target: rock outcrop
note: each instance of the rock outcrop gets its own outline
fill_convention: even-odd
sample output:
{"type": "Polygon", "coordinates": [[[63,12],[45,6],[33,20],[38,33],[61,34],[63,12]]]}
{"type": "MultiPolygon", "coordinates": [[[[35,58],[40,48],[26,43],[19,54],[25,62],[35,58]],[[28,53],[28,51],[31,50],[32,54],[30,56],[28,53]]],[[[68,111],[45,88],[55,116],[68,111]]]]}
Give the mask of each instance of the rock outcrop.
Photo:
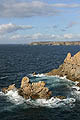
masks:
{"type": "Polygon", "coordinates": [[[8,88],[4,88],[1,90],[5,93],[6,93],[11,90],[15,90],[15,88],[18,92],[18,94],[26,99],[32,98],[33,99],[49,99],[51,96],[52,92],[50,91],[49,90],[47,87],[44,86],[46,85],[44,81],[34,82],[36,83],[31,83],[28,77],[23,77],[22,81],[21,82],[21,87],[17,89],[14,84],[9,86],[8,88]]]}
{"type": "Polygon", "coordinates": [[[47,99],[51,97],[51,91],[48,91],[50,90],[46,87],[45,86],[45,82],[44,81],[40,81],[35,83],[31,83],[28,77],[24,77],[21,82],[21,88],[19,89],[18,90],[19,95],[23,96],[25,99],[32,98],[32,99],[36,99],[40,98],[41,99],[47,99]]]}
{"type": "MultiPolygon", "coordinates": [[[[68,53],[66,58],[65,59],[63,64],[58,67],[60,68],[56,69],[55,69],[51,71],[48,73],[45,74],[50,76],[53,75],[66,76],[66,78],[67,78],[73,81],[77,81],[80,82],[80,50],[78,53],[73,56],[71,56],[71,53],[68,53]]],[[[80,83],[78,83],[78,86],[80,86],[80,83]]]]}
{"type": "Polygon", "coordinates": [[[5,93],[6,93],[11,90],[17,90],[17,87],[16,89],[15,84],[10,85],[8,88],[2,88],[2,92],[5,93]]]}

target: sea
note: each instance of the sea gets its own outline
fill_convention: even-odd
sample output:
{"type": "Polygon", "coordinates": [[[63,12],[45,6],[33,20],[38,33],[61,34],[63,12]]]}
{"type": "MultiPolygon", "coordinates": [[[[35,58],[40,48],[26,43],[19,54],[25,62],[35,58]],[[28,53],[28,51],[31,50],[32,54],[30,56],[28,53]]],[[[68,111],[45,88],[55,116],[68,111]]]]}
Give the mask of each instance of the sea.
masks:
{"type": "Polygon", "coordinates": [[[58,68],[60,64],[62,64],[68,52],[69,52],[73,55],[80,51],[80,46],[61,46],[41,45],[0,45],[0,116],[0,120],[80,120],[80,88],[75,85],[78,84],[67,79],[66,80],[66,76],[62,77],[56,76],[45,76],[44,73],[46,73],[52,70],[53,69],[58,68]],[[21,84],[21,80],[24,76],[28,76],[29,77],[31,82],[45,81],[46,82],[46,86],[52,91],[52,96],[49,100],[44,99],[40,99],[34,100],[30,99],[26,100],[20,96],[19,96],[17,91],[9,91],[8,93],[4,94],[1,90],[3,88],[8,86],[12,84],[15,84],[17,88],[19,88],[21,84]],[[58,98],[54,97],[55,96],[66,96],[66,98],[62,100],[58,98]],[[36,76],[33,76],[32,72],[36,72],[36,76]]]}

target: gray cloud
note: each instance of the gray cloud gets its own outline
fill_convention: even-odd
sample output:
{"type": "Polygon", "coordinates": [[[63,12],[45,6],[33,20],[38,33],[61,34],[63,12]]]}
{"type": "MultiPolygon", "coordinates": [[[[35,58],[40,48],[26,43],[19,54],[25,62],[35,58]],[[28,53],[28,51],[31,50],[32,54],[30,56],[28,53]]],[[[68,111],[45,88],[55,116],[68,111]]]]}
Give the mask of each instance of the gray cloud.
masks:
{"type": "Polygon", "coordinates": [[[65,27],[60,30],[63,32],[64,32],[68,30],[68,29],[73,27],[77,24],[79,24],[77,22],[73,21],[71,22],[65,27]]]}
{"type": "Polygon", "coordinates": [[[58,11],[60,10],[53,9],[55,8],[51,5],[47,3],[38,1],[26,2],[18,2],[14,1],[13,3],[9,2],[11,3],[7,2],[9,3],[5,2],[1,2],[0,7],[0,17],[25,17],[40,16],[47,16],[54,15],[60,12],[58,11]]]}
{"type": "Polygon", "coordinates": [[[70,22],[68,26],[65,28],[71,28],[75,25],[79,23],[73,21],[71,22],[70,22]]]}
{"type": "Polygon", "coordinates": [[[28,25],[18,25],[10,23],[8,24],[1,24],[0,27],[0,34],[4,34],[14,32],[20,30],[32,29],[32,26],[28,25]]]}
{"type": "Polygon", "coordinates": [[[9,18],[15,17],[17,18],[22,17],[20,18],[25,17],[40,16],[51,16],[59,14],[61,12],[63,12],[59,9],[56,8],[75,8],[80,7],[80,4],[66,4],[62,3],[64,4],[60,3],[54,4],[50,4],[46,2],[36,1],[30,1],[26,0],[28,1],[22,0],[1,0],[0,3],[0,18],[6,18],[4,17],[9,18]]]}
{"type": "Polygon", "coordinates": [[[7,35],[3,35],[1,36],[0,34],[0,43],[6,43],[4,44],[9,43],[10,45],[10,43],[14,44],[13,43],[21,44],[28,43],[35,41],[66,41],[64,40],[68,41],[72,41],[77,40],[75,41],[80,41],[80,34],[62,34],[62,35],[48,34],[36,33],[31,35],[29,34],[25,35],[17,34],[9,35],[5,36],[7,35]]]}
{"type": "Polygon", "coordinates": [[[80,4],[72,3],[73,4],[68,4],[60,3],[56,3],[58,4],[53,4],[52,6],[60,8],[75,8],[80,7],[80,4]]]}
{"type": "Polygon", "coordinates": [[[19,35],[21,34],[12,35],[10,38],[11,40],[24,39],[32,41],[32,40],[37,41],[41,40],[39,41],[43,40],[42,41],[46,40],[50,41],[48,40],[58,40],[56,41],[63,40],[75,40],[73,39],[78,40],[80,39],[80,34],[65,34],[61,35],[49,34],[35,33],[37,34],[27,35],[19,35]]]}

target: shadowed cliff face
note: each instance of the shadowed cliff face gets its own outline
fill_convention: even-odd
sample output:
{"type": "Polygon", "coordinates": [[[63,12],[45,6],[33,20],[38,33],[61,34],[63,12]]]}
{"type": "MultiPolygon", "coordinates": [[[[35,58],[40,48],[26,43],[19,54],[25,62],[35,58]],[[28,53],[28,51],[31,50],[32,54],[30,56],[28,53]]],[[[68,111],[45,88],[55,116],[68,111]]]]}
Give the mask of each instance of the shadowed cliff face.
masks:
{"type": "MultiPolygon", "coordinates": [[[[54,75],[65,76],[69,79],[73,81],[77,81],[80,82],[80,50],[78,53],[73,56],[71,56],[71,53],[68,53],[66,58],[65,59],[63,64],[61,65],[60,65],[58,69],[55,69],[51,71],[48,73],[46,74],[49,75],[54,75]]],[[[80,84],[80,83],[78,84],[79,86],[80,84]]]]}

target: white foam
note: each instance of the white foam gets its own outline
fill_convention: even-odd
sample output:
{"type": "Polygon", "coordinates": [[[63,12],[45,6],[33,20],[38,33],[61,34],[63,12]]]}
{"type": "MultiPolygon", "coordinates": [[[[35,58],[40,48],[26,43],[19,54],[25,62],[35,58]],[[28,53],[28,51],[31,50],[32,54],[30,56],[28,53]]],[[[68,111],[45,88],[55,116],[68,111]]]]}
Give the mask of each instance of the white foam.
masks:
{"type": "MultiPolygon", "coordinates": [[[[47,100],[45,99],[38,99],[34,100],[30,99],[25,100],[24,98],[17,94],[19,93],[15,90],[16,91],[13,90],[9,90],[11,91],[7,91],[9,92],[4,95],[7,96],[7,98],[10,102],[15,104],[16,105],[22,104],[26,102],[26,105],[29,105],[32,107],[40,107],[38,106],[45,107],[54,108],[61,107],[66,106],[64,105],[71,106],[76,100],[74,98],[70,98],[62,99],[52,97],[52,98],[47,100]]],[[[3,95],[3,94],[4,93],[0,92],[1,95],[3,95]]],[[[26,106],[28,107],[30,106],[26,106]]]]}
{"type": "Polygon", "coordinates": [[[73,98],[69,98],[61,100],[62,99],[52,97],[52,98],[48,100],[44,99],[38,99],[34,101],[28,101],[28,103],[30,103],[32,105],[44,107],[54,108],[61,107],[67,105],[72,105],[76,100],[73,98]]]}
{"type": "Polygon", "coordinates": [[[25,100],[23,97],[19,96],[17,91],[11,91],[13,90],[10,91],[5,95],[8,96],[9,100],[13,103],[17,104],[21,104],[25,102],[29,105],[36,106],[34,107],[38,106],[45,107],[49,107],[53,108],[60,107],[67,104],[72,104],[76,101],[75,100],[74,98],[69,98],[61,100],[62,99],[52,97],[52,98],[48,100],[44,99],[30,100],[32,99],[25,100]]]}
{"type": "Polygon", "coordinates": [[[31,76],[38,77],[44,77],[46,75],[42,74],[37,74],[35,75],[31,74],[31,76]]]}
{"type": "Polygon", "coordinates": [[[24,103],[24,98],[22,96],[18,95],[18,94],[17,90],[13,91],[15,90],[10,90],[10,92],[9,90],[7,94],[6,92],[6,96],[9,98],[10,102],[17,104],[20,104],[24,103]]]}
{"type": "Polygon", "coordinates": [[[76,86],[79,82],[77,81],[76,81],[74,82],[76,86]]]}
{"type": "Polygon", "coordinates": [[[67,79],[66,76],[63,77],[57,76],[61,79],[67,79]]]}
{"type": "Polygon", "coordinates": [[[80,90],[80,87],[79,87],[75,85],[71,87],[75,89],[78,91],[80,90]]]}
{"type": "Polygon", "coordinates": [[[0,92],[0,96],[3,96],[4,94],[1,90],[0,92]]]}

